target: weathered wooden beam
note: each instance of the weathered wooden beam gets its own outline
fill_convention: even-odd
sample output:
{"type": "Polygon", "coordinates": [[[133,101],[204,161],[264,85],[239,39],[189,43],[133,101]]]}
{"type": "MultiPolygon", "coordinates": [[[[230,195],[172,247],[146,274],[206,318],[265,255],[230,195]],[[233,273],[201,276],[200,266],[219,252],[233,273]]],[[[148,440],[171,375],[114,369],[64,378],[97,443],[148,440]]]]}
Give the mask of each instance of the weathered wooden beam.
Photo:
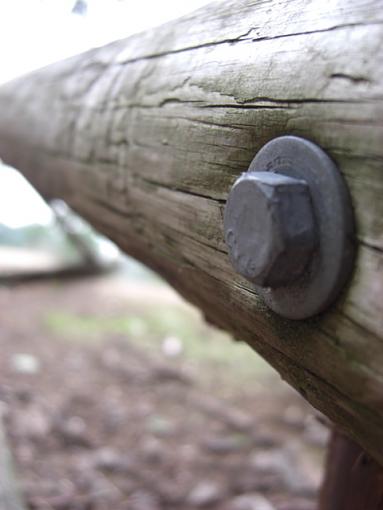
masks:
{"type": "Polygon", "coordinates": [[[374,0],[280,0],[263,1],[241,0],[213,4],[164,27],[96,49],[44,69],[0,88],[0,157],[21,170],[45,197],[60,197],[133,256],[159,271],[187,298],[203,310],[208,319],[249,343],[279,371],[284,379],[383,463],[383,200],[383,12],[381,2],[374,0]],[[271,138],[291,133],[317,142],[335,160],[349,185],[355,209],[358,235],[358,254],[355,275],[341,299],[325,315],[302,322],[285,321],[267,310],[247,281],[236,275],[229,263],[222,230],[222,215],[229,189],[238,175],[246,169],[257,150],[271,138]]]}

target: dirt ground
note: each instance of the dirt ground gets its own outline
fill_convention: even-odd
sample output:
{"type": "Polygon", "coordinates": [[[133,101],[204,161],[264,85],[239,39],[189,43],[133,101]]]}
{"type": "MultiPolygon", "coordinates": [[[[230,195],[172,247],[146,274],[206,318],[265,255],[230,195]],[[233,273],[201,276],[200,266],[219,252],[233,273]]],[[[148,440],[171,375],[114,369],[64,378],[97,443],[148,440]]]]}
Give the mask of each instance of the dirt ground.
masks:
{"type": "Polygon", "coordinates": [[[216,510],[314,510],[328,432],[314,414],[313,410],[248,348],[204,324],[199,314],[182,302],[170,289],[156,282],[141,284],[116,275],[93,278],[0,286],[0,408],[14,457],[22,494],[29,509],[48,510],[189,510],[202,508],[216,510]]]}

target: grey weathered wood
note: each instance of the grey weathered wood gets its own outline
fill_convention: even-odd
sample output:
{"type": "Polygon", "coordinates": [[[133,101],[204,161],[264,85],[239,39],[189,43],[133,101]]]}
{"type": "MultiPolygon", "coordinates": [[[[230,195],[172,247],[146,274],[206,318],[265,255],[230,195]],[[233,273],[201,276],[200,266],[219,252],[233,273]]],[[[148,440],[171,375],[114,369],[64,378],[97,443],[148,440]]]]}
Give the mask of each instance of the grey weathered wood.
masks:
{"type": "Polygon", "coordinates": [[[339,0],[331,3],[320,0],[241,0],[213,4],[170,24],[61,62],[0,88],[0,155],[7,162],[19,168],[44,196],[62,198],[128,252],[163,274],[184,296],[204,310],[208,319],[248,342],[310,401],[383,462],[383,200],[383,3],[375,0],[339,0]],[[284,134],[294,134],[314,140],[334,158],[349,184],[356,213],[358,232],[358,260],[353,280],[340,301],[325,315],[302,323],[284,321],[266,310],[249,284],[232,271],[222,235],[222,214],[229,188],[237,176],[246,169],[257,150],[271,138],[284,134]]]}

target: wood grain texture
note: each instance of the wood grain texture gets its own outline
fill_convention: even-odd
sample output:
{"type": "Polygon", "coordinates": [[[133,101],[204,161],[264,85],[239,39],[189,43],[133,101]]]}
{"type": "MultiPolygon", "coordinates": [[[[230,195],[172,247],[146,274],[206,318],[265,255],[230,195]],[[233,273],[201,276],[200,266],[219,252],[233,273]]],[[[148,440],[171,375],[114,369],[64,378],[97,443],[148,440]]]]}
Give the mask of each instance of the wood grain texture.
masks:
{"type": "Polygon", "coordinates": [[[133,256],[157,270],[187,298],[201,308],[209,320],[249,343],[305,397],[383,463],[383,200],[383,3],[379,0],[240,0],[213,4],[179,20],[156,29],[61,62],[6,85],[0,89],[0,157],[21,170],[45,197],[60,197],[133,256]],[[245,171],[256,152],[270,139],[287,134],[303,136],[322,146],[336,162],[348,183],[354,204],[358,234],[357,266],[350,285],[336,305],[323,316],[299,323],[280,319],[264,307],[251,285],[235,273],[229,263],[222,230],[222,215],[229,189],[238,175],[245,171]]]}

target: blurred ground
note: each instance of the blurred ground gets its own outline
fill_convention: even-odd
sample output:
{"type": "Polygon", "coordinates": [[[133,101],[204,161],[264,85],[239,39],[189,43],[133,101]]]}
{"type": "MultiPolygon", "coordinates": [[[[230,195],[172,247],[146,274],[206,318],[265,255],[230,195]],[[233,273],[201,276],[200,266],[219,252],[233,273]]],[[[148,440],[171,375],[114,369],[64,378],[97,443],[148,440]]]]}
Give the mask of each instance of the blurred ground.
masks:
{"type": "Polygon", "coordinates": [[[320,477],[327,431],[314,416],[311,408],[244,344],[234,342],[223,333],[204,324],[198,312],[181,301],[173,291],[158,281],[139,282],[114,274],[91,278],[0,286],[0,402],[23,493],[30,509],[48,510],[187,510],[203,508],[225,510],[312,510],[320,477]]]}

